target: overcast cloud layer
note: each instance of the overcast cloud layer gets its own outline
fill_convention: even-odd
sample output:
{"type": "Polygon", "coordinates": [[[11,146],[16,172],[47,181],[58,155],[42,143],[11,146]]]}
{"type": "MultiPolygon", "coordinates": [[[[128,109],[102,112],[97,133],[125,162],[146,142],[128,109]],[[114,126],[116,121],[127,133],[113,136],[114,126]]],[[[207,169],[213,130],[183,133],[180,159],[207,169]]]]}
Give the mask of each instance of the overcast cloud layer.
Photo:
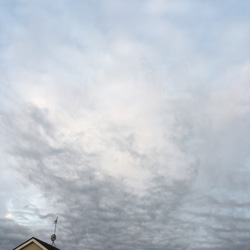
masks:
{"type": "Polygon", "coordinates": [[[83,0],[34,0],[1,0],[0,5],[0,102],[0,157],[0,249],[12,249],[33,236],[48,242],[54,230],[53,220],[59,215],[56,245],[63,250],[71,249],[82,250],[180,250],[247,250],[250,245],[250,52],[250,2],[246,0],[237,1],[163,0],[128,1],[110,0],[91,1],[83,0]]]}

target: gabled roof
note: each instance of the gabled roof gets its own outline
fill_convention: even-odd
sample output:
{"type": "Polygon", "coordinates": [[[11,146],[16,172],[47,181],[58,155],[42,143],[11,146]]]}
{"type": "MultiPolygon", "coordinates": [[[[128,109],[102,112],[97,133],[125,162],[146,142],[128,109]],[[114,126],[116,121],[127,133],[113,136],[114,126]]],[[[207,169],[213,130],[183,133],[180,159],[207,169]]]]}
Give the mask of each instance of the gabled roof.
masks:
{"type": "Polygon", "coordinates": [[[34,237],[33,237],[31,238],[15,248],[12,250],[21,250],[25,247],[33,243],[40,247],[43,250],[61,250],[45,242],[34,237]]]}

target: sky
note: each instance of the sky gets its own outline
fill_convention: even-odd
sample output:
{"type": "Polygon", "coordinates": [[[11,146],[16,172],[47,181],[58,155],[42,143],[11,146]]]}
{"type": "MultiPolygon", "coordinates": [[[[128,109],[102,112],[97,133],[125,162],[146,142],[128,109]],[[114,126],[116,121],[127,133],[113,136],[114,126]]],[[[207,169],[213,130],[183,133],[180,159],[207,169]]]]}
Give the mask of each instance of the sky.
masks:
{"type": "Polygon", "coordinates": [[[0,249],[12,249],[33,236],[49,243],[54,230],[54,221],[58,215],[56,246],[61,249],[92,250],[244,250],[249,249],[250,241],[250,19],[249,11],[250,1],[222,0],[97,0],[0,0],[0,157],[0,249]]]}

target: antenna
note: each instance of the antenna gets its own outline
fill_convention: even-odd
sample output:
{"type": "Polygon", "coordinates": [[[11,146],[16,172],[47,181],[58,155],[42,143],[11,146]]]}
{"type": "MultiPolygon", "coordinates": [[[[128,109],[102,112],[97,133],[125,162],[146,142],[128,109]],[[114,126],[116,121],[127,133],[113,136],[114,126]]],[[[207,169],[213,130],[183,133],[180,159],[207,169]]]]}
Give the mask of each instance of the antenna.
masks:
{"type": "Polygon", "coordinates": [[[57,227],[58,215],[56,219],[54,222],[55,225],[54,232],[51,236],[52,245],[55,245],[54,241],[56,240],[56,229],[57,227]]]}

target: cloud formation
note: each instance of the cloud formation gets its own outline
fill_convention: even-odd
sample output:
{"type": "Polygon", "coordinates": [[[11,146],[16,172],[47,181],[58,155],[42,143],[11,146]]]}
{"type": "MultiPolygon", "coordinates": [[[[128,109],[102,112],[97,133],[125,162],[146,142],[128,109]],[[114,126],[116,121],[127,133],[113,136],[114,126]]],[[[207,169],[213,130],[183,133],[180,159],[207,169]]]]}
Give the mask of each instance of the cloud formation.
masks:
{"type": "Polygon", "coordinates": [[[250,172],[249,159],[250,92],[249,85],[250,67],[248,55],[249,34],[249,18],[246,12],[247,3],[202,3],[198,1],[139,1],[135,3],[131,1],[76,1],[72,3],[68,1],[23,1],[1,4],[1,15],[5,25],[1,27],[4,38],[0,39],[2,60],[0,67],[1,75],[0,111],[1,119],[1,156],[3,160],[0,170],[0,221],[0,249],[11,249],[33,236],[49,242],[54,229],[53,220],[59,215],[56,245],[62,249],[141,249],[146,250],[159,249],[197,249],[226,250],[247,249],[250,243],[248,238],[250,214],[249,184],[250,172]]]}

